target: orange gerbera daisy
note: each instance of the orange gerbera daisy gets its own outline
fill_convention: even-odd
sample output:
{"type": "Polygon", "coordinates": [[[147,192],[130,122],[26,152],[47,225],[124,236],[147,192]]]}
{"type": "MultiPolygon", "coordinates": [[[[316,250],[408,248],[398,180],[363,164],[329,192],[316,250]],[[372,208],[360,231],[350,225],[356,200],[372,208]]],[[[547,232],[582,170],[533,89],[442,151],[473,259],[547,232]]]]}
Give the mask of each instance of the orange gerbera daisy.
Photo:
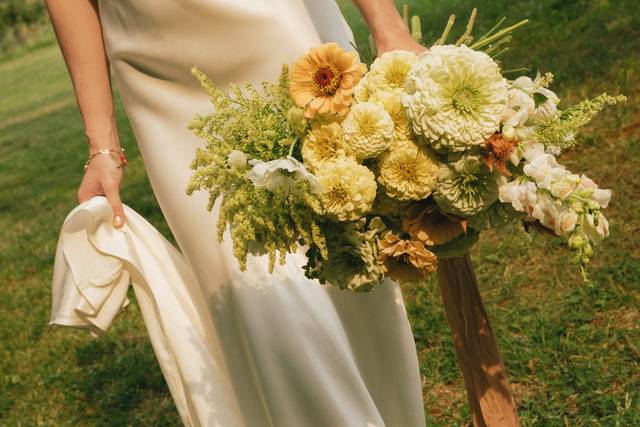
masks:
{"type": "Polygon", "coordinates": [[[366,71],[366,66],[360,62],[356,52],[347,52],[335,43],[327,43],[318,47],[312,48],[309,53],[298,60],[290,69],[290,77],[289,92],[296,105],[305,109],[305,118],[312,118],[318,114],[346,114],[352,102],[354,89],[366,71]]]}

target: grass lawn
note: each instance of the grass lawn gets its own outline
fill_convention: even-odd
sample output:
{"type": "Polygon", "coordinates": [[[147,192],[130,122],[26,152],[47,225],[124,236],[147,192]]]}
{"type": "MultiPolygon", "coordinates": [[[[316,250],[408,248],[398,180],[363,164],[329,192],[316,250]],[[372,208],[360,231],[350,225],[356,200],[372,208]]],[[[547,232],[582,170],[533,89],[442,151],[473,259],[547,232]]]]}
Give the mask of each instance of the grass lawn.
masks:
{"type": "MultiPolygon", "coordinates": [[[[575,172],[585,172],[615,193],[607,215],[611,223],[611,238],[598,248],[590,271],[595,286],[582,285],[578,270],[567,262],[567,251],[555,240],[523,234],[500,236],[487,232],[472,252],[481,287],[504,358],[524,426],[640,426],[640,179],[640,75],[640,23],[633,0],[480,0],[472,3],[481,9],[477,29],[487,29],[503,14],[512,22],[527,17],[533,22],[517,34],[511,50],[503,58],[505,68],[527,67],[556,73],[556,90],[567,103],[604,92],[627,94],[631,102],[609,110],[587,131],[580,146],[563,156],[563,162],[575,172]]],[[[179,420],[149,343],[135,303],[99,341],[80,331],[48,328],[52,264],[59,229],[66,214],[75,206],[75,194],[86,155],[82,127],[64,65],[56,46],[46,46],[0,61],[0,426],[69,426],[179,425],[179,420]]],[[[428,426],[467,425],[469,412],[448,326],[445,321],[437,286],[432,282],[418,289],[404,289],[420,357],[428,426]]],[[[122,142],[131,160],[122,191],[123,200],[170,237],[148,182],[125,115],[117,103],[122,142]]],[[[465,20],[472,2],[459,0],[423,0],[410,2],[414,11],[423,15],[425,41],[436,40],[451,12],[465,20]]],[[[339,1],[361,47],[366,47],[366,28],[348,0],[339,1]]],[[[461,21],[454,32],[460,34],[464,26],[461,21]]]]}

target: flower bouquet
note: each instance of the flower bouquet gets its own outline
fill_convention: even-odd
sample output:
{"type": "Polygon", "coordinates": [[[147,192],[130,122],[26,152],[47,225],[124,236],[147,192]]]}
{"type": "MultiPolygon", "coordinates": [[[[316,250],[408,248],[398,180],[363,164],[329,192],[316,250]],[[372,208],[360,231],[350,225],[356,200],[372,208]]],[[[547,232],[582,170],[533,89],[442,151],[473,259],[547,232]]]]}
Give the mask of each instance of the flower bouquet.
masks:
{"type": "Polygon", "coordinates": [[[197,150],[192,166],[195,171],[187,191],[205,190],[210,193],[209,210],[219,198],[218,239],[229,229],[235,255],[243,270],[248,255],[269,255],[270,269],[303,246],[306,250],[305,276],[352,291],[370,291],[386,277],[401,283],[420,282],[437,269],[438,259],[461,256],[476,242],[481,231],[522,226],[547,232],[564,240],[583,271],[593,252],[593,247],[608,236],[608,223],[601,210],[607,207],[612,192],[598,187],[589,177],[572,173],[556,161],[559,154],[576,143],[576,132],[606,106],[625,99],[605,94],[561,110],[558,97],[550,89],[552,74],[507,79],[496,58],[511,31],[521,24],[499,31],[497,26],[471,45],[471,20],[466,34],[454,44],[446,44],[449,24],[442,37],[423,55],[398,50],[380,55],[368,70],[355,54],[333,43],[316,46],[290,66],[284,65],[278,82],[265,83],[258,89],[249,84],[219,89],[196,67],[193,71],[215,106],[213,113],[194,118],[189,127],[207,142],[205,147],[197,150]]]}

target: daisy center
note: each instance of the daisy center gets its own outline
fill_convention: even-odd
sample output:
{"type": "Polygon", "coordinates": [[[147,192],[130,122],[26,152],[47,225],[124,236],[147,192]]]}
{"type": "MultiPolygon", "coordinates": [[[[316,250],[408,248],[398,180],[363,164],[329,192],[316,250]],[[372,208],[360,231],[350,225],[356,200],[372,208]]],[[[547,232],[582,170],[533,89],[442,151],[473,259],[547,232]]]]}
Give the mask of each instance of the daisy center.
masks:
{"type": "Polygon", "coordinates": [[[313,74],[313,87],[314,91],[317,96],[333,96],[339,87],[342,80],[342,73],[333,65],[329,64],[318,67],[313,74]]]}

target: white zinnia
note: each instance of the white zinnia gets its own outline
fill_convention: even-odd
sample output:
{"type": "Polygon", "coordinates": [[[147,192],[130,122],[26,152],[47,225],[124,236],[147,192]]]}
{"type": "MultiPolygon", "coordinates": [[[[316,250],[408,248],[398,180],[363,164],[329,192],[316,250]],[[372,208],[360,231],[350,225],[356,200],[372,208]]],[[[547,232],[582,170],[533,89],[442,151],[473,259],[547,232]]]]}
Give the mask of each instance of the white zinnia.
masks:
{"type": "Polygon", "coordinates": [[[308,181],[313,192],[319,191],[319,186],[316,177],[305,168],[304,164],[289,156],[284,159],[278,159],[266,162],[259,160],[250,160],[248,164],[252,165],[252,169],[246,173],[246,178],[253,182],[256,187],[264,187],[273,192],[278,191],[289,192],[291,188],[296,180],[308,181]]]}
{"type": "Polygon", "coordinates": [[[473,50],[465,46],[435,46],[428,52],[420,56],[406,79],[405,86],[407,94],[403,96],[403,102],[416,134],[424,136],[436,150],[443,152],[462,151],[484,144],[486,138],[498,131],[508,98],[508,90],[507,81],[501,75],[499,66],[487,54],[473,50]]]}
{"type": "Polygon", "coordinates": [[[394,130],[394,122],[383,106],[369,102],[365,102],[353,105],[342,124],[343,130],[343,137],[350,152],[354,154],[360,160],[376,157],[387,149],[391,143],[394,130]]]}

